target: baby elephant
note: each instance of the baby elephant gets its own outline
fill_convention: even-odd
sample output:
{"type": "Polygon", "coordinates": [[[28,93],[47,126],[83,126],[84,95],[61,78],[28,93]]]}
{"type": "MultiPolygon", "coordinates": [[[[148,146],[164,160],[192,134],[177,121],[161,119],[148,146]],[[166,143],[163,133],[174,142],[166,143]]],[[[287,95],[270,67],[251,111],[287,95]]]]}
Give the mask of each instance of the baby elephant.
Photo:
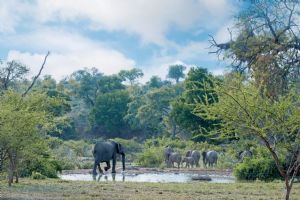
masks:
{"type": "Polygon", "coordinates": [[[184,157],[182,161],[182,165],[184,163],[186,163],[186,168],[189,167],[193,168],[193,167],[195,163],[195,161],[193,157],[184,157]]]}

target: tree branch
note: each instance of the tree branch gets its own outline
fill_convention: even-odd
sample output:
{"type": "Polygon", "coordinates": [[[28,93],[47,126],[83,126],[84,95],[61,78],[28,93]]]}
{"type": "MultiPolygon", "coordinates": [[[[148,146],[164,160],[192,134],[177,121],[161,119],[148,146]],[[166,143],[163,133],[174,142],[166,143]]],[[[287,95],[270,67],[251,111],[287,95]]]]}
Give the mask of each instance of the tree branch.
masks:
{"type": "Polygon", "coordinates": [[[22,95],[22,97],[26,96],[27,94],[31,89],[34,85],[36,81],[40,75],[43,69],[46,62],[47,58],[50,54],[49,50],[44,58],[44,60],[40,69],[38,73],[34,78],[31,84],[27,89],[22,95]]]}

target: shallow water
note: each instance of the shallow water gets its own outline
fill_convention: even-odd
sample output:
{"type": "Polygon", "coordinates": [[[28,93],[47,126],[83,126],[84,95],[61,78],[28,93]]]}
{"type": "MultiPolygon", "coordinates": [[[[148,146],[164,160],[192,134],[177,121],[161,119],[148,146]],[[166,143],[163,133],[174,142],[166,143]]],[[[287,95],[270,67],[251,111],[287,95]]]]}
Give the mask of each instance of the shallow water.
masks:
{"type": "MultiPolygon", "coordinates": [[[[98,175],[94,177],[90,174],[66,174],[60,175],[60,178],[64,180],[68,180],[93,181],[91,180],[100,181],[115,181],[138,182],[151,182],[172,183],[170,182],[177,183],[182,183],[195,182],[195,180],[192,180],[192,176],[194,176],[198,174],[180,173],[147,173],[139,174],[119,173],[115,174],[107,173],[108,174],[98,175]]],[[[209,175],[212,179],[211,181],[207,181],[207,182],[212,183],[234,183],[235,181],[233,177],[231,176],[209,175]]]]}

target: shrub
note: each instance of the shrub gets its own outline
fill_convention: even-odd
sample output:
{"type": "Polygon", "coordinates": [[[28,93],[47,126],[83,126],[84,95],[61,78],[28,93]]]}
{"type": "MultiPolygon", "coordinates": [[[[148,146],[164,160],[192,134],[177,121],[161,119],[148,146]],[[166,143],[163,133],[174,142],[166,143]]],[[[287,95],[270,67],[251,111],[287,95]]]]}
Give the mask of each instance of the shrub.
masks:
{"type": "Polygon", "coordinates": [[[47,177],[38,172],[33,171],[31,177],[33,179],[38,179],[39,180],[44,179],[47,177]]]}
{"type": "Polygon", "coordinates": [[[279,179],[281,177],[278,171],[274,160],[270,158],[262,157],[258,157],[260,158],[245,158],[243,162],[238,164],[234,169],[234,175],[240,180],[254,180],[259,179],[257,180],[271,181],[275,179],[279,179]]]}
{"type": "Polygon", "coordinates": [[[51,158],[35,157],[37,158],[33,158],[26,160],[25,159],[22,163],[22,167],[20,171],[20,176],[23,177],[28,177],[30,176],[35,172],[39,173],[47,177],[52,178],[58,178],[57,173],[57,172],[62,170],[61,164],[58,161],[51,158]]]}
{"type": "Polygon", "coordinates": [[[163,149],[161,148],[157,148],[157,147],[155,148],[145,148],[143,152],[139,154],[138,153],[137,161],[140,166],[147,167],[159,167],[163,161],[164,160],[163,155],[163,149]]]}

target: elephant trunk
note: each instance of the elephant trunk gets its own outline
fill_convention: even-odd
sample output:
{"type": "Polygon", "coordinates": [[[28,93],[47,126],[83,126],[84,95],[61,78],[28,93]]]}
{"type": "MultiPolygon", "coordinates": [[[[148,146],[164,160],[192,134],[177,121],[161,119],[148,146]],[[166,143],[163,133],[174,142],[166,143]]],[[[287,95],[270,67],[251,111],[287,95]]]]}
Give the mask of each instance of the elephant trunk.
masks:
{"type": "Polygon", "coordinates": [[[125,153],[120,154],[122,155],[122,163],[123,171],[125,171],[125,153]]]}

